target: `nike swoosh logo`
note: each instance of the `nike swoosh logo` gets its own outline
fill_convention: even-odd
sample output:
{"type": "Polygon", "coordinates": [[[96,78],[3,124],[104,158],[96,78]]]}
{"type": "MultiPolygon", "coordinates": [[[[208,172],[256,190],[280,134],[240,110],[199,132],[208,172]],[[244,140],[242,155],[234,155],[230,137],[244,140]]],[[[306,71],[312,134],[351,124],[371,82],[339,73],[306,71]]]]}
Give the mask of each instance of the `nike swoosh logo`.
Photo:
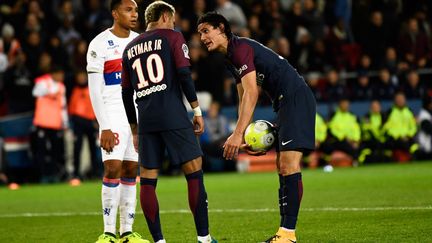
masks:
{"type": "Polygon", "coordinates": [[[285,142],[283,140],[282,143],[283,146],[293,141],[292,139],[285,142]]]}

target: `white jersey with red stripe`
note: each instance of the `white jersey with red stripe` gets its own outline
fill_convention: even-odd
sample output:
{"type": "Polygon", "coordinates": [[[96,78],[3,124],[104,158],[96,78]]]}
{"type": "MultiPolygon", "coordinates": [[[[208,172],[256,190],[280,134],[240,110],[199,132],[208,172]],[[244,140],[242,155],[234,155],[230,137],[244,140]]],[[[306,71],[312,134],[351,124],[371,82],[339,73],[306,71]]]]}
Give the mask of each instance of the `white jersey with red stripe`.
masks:
{"type": "MultiPolygon", "coordinates": [[[[111,32],[111,27],[98,35],[90,42],[87,54],[87,73],[99,73],[103,74],[104,84],[101,90],[101,94],[103,102],[103,107],[112,125],[117,124],[128,124],[126,114],[123,106],[121,90],[122,55],[125,47],[131,40],[138,36],[138,33],[131,31],[129,37],[125,38],[120,38],[116,36],[111,32]]],[[[95,114],[99,111],[95,110],[95,114]]]]}

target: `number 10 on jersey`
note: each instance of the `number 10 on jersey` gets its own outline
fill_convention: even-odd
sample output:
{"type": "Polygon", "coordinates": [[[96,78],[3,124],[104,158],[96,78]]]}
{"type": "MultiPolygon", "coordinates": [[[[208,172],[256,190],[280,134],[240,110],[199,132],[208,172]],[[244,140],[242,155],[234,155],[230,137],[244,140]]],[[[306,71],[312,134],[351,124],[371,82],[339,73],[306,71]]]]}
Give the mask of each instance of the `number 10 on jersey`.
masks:
{"type": "MultiPolygon", "coordinates": [[[[150,54],[146,60],[146,68],[145,73],[148,74],[148,77],[151,83],[158,83],[163,80],[164,74],[164,69],[161,57],[157,54],[150,54]],[[153,70],[155,66],[156,70],[153,70]]],[[[145,88],[145,87],[149,86],[149,82],[145,79],[142,65],[141,60],[142,59],[138,58],[133,62],[132,68],[136,71],[138,77],[139,83],[137,84],[139,89],[145,88]]]]}

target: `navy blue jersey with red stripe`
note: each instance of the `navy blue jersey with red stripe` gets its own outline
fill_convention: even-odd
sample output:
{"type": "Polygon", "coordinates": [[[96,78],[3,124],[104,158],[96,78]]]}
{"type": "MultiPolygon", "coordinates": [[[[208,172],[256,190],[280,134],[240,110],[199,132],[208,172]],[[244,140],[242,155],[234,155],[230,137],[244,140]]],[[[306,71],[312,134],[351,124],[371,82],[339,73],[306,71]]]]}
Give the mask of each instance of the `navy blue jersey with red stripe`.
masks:
{"type": "Polygon", "coordinates": [[[248,38],[240,37],[234,35],[229,41],[227,53],[227,58],[229,62],[229,69],[236,79],[237,83],[241,82],[241,78],[252,71],[256,71],[257,84],[268,94],[274,103],[274,107],[279,107],[279,103],[283,97],[291,95],[301,86],[306,85],[305,81],[299,74],[294,67],[289,64],[288,61],[267,47],[256,41],[248,38]]]}
{"type": "Polygon", "coordinates": [[[133,87],[136,92],[136,101],[138,109],[138,116],[139,132],[159,131],[183,128],[192,126],[182,99],[183,96],[177,71],[178,69],[190,66],[188,53],[188,49],[183,36],[180,32],[168,29],[155,29],[141,34],[129,43],[124,50],[122,61],[122,86],[123,90],[133,87]]]}

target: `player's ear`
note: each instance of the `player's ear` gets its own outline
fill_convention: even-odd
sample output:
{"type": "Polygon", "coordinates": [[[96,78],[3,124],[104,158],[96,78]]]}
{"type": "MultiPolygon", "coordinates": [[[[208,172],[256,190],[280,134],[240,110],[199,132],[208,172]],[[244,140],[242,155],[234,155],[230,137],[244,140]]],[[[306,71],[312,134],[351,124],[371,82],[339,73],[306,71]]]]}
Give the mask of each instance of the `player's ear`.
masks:
{"type": "Polygon", "coordinates": [[[218,27],[221,33],[225,33],[225,27],[223,23],[220,23],[218,27]]]}
{"type": "Polygon", "coordinates": [[[112,10],[111,14],[112,14],[113,19],[116,20],[118,19],[118,14],[116,10],[112,10]]]}

